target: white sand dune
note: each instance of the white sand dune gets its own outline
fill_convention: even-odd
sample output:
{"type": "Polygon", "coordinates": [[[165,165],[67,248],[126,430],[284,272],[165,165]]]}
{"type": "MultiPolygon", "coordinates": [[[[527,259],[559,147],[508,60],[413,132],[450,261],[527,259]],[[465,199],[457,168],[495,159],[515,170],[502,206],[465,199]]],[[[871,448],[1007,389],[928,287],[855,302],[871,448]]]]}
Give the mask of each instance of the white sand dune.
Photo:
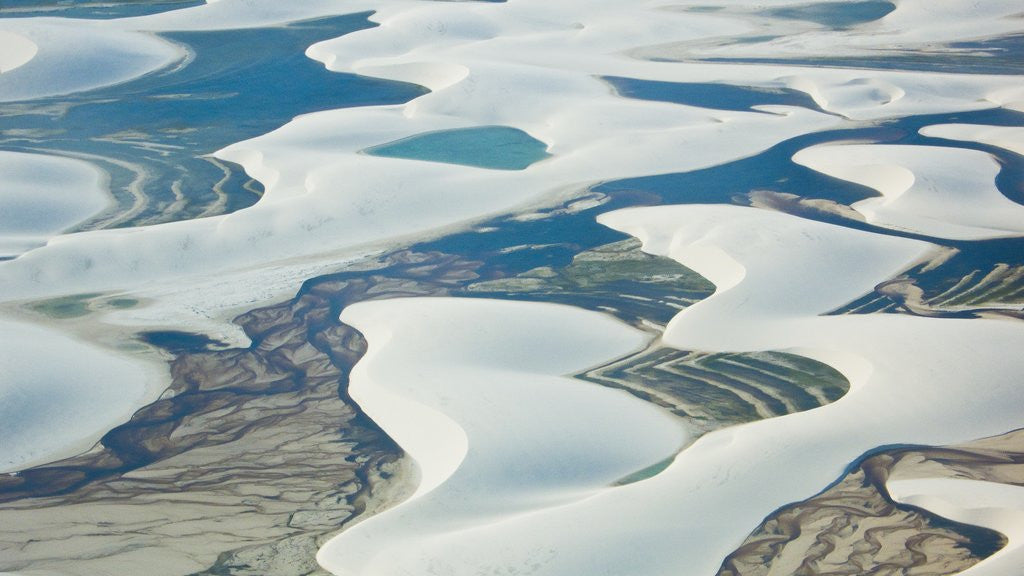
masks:
{"type": "Polygon", "coordinates": [[[0,87],[0,103],[72,93],[120,83],[167,66],[186,57],[182,48],[152,35],[120,30],[108,25],[91,21],[43,18],[20,20],[0,20],[0,33],[15,33],[33,43],[38,49],[32,58],[13,70],[5,71],[0,87]]]}
{"type": "Polygon", "coordinates": [[[322,549],[318,559],[336,573],[389,573],[394,558],[418,557],[422,548],[453,533],[469,533],[506,520],[584,500],[611,483],[674,455],[687,438],[679,422],[667,413],[628,394],[561,377],[639,348],[647,339],[644,334],[602,315],[564,306],[506,301],[429,298],[391,300],[356,304],[343,311],[342,319],[362,331],[369,341],[369,351],[353,371],[350,392],[364,410],[417,461],[423,478],[414,497],[388,512],[360,523],[322,549]]]}
{"type": "MultiPolygon", "coordinates": [[[[424,83],[437,90],[404,106],[325,112],[298,119],[270,135],[226,148],[219,156],[240,162],[269,188],[266,198],[254,207],[231,216],[153,228],[81,235],[64,239],[6,266],[4,291],[14,297],[49,293],[71,285],[90,290],[136,289],[140,278],[158,282],[163,278],[237,270],[297,257],[326,257],[325,252],[402,237],[465,222],[601,180],[699,168],[750,155],[786,138],[838,125],[839,120],[798,109],[772,108],[783,116],[715,111],[613,97],[592,75],[617,74],[660,80],[720,82],[772,87],[805,85],[812,94],[844,86],[887,86],[904,96],[895,104],[878,105],[870,94],[854,93],[833,111],[850,114],[853,106],[867,106],[875,116],[995,107],[985,96],[1014,86],[1013,78],[890,72],[866,77],[863,71],[640,62],[618,53],[638,43],[730,37],[751,26],[742,18],[663,11],[657,3],[624,7],[620,2],[575,2],[568,5],[519,1],[507,4],[393,3],[372,16],[381,26],[313,46],[308,53],[335,68],[424,83]],[[475,169],[365,157],[356,153],[363,148],[424,131],[501,123],[521,128],[547,143],[555,157],[520,173],[493,174],[475,169]],[[635,32],[619,34],[626,20],[635,32]],[[92,260],[97,266],[84,270],[80,263],[92,260]],[[420,182],[414,190],[402,183],[420,182]],[[31,278],[48,278],[43,285],[31,278]]],[[[338,8],[329,2],[303,3],[302,7],[226,0],[205,6],[106,24],[130,35],[136,32],[250,26],[326,14],[338,8]]],[[[135,42],[85,27],[78,34],[135,42]]],[[[345,5],[347,10],[369,9],[369,3],[345,5]]]]}
{"type": "Polygon", "coordinates": [[[965,576],[1001,576],[1024,573],[1024,487],[1013,485],[964,479],[944,478],[890,479],[886,486],[891,496],[897,501],[927,509],[949,519],[995,530],[1007,537],[1008,544],[983,562],[958,574],[965,576]]]}
{"type": "Polygon", "coordinates": [[[114,426],[126,420],[138,406],[154,400],[163,388],[163,366],[149,361],[133,359],[68,336],[57,330],[0,319],[0,413],[0,473],[19,470],[85,451],[114,426]]]}
{"type": "Polygon", "coordinates": [[[218,2],[141,17],[110,20],[73,19],[49,17],[0,19],[0,69],[5,75],[0,85],[0,102],[15,101],[80,92],[125,82],[180,62],[188,56],[186,50],[153,34],[158,32],[214,30],[272,26],[311,18],[369,10],[368,5],[353,1],[341,8],[336,0],[307,0],[303,2],[251,2],[244,0],[226,0],[218,2]]]}
{"type": "Polygon", "coordinates": [[[568,78],[542,69],[495,65],[474,77],[481,89],[461,96],[433,113],[427,108],[444,103],[442,99],[416,101],[414,116],[406,117],[407,107],[395,106],[338,110],[302,116],[271,134],[225,148],[217,157],[240,163],[268,189],[256,206],[225,216],[130,230],[111,230],[63,237],[0,267],[4,291],[14,297],[51,293],[66,285],[65,277],[81,290],[112,290],[173,277],[236,270],[297,257],[309,257],[383,241],[392,241],[503,212],[605,179],[706,167],[756,153],[786,138],[836,125],[837,119],[803,109],[787,109],[784,115],[714,111],[626,100],[610,95],[605,84],[582,73],[568,78]],[[498,123],[515,126],[548,143],[553,157],[519,172],[373,157],[360,153],[364,148],[421,132],[498,123]],[[511,94],[509,105],[498,108],[488,103],[498,94],[511,94]],[[448,106],[459,105],[468,119],[452,119],[448,106]],[[93,260],[93,267],[82,269],[82,261],[93,260]],[[593,117],[607,118],[603,123],[588,122],[593,117]]]}
{"type": "Polygon", "coordinates": [[[21,35],[6,31],[0,30],[0,73],[8,72],[24,64],[32,59],[38,51],[38,47],[29,39],[21,35]]]}
{"type": "MultiPolygon", "coordinates": [[[[630,101],[613,96],[593,75],[616,74],[656,80],[729,83],[767,87],[804,86],[813,94],[844,86],[885,86],[904,95],[897,103],[878,104],[870,94],[853,93],[835,112],[846,113],[865,105],[873,117],[997,106],[986,96],[1017,87],[1012,77],[834,70],[812,68],[644,62],[622,56],[622,51],[647,41],[726,39],[752,27],[746,19],[725,14],[698,14],[663,10],[658,2],[639,5],[579,0],[556,5],[533,1],[492,4],[398,2],[382,6],[372,18],[381,25],[311,47],[307,53],[334,68],[423,83],[437,90],[404,106],[323,112],[303,117],[266,136],[228,147],[218,155],[241,163],[269,189],[258,205],[229,216],[144,229],[93,233],[64,238],[3,267],[2,289],[13,298],[55,293],[72,285],[84,290],[124,290],[190,276],[241,270],[296,258],[332,259],[337,251],[458,225],[608,179],[700,168],[747,156],[796,135],[836,126],[842,121],[800,109],[772,107],[781,116],[708,110],[661,103],[630,101]],[[547,143],[554,157],[521,173],[493,173],[470,168],[366,157],[359,149],[425,131],[502,123],[522,129],[547,143]]],[[[193,30],[261,25],[338,11],[331,2],[309,2],[298,6],[225,0],[203,6],[107,24],[125,31],[193,30]]],[[[365,10],[375,3],[346,3],[346,10],[365,10]]]]}
{"type": "Polygon", "coordinates": [[[77,160],[41,155],[0,151],[0,181],[4,182],[0,190],[0,257],[12,257],[44,244],[47,239],[101,211],[109,205],[111,200],[106,189],[105,175],[91,164],[77,160]]]}
{"type": "Polygon", "coordinates": [[[920,133],[925,136],[982,143],[1003,148],[1020,155],[1024,155],[1024,127],[1012,126],[995,126],[960,124],[929,125],[921,129],[920,133]]]}
{"type": "MultiPolygon", "coordinates": [[[[851,393],[836,403],[816,410],[713,432],[683,451],[666,471],[644,482],[592,492],[588,498],[523,514],[494,512],[492,503],[461,507],[454,527],[441,514],[420,512],[418,503],[401,506],[342,534],[322,549],[319,560],[338,574],[403,574],[429,567],[428,573],[475,574],[500,568],[530,570],[535,574],[709,574],[761,519],[779,506],[808,497],[840,475],[847,464],[877,445],[900,443],[941,444],[999,433],[1018,425],[1023,392],[1016,383],[1019,360],[1007,358],[1004,351],[1024,345],[1024,328],[1012,322],[989,320],[941,320],[902,316],[819,316],[866,291],[929,252],[930,244],[846,229],[761,210],[731,206],[674,206],[626,210],[603,215],[602,222],[643,239],[645,251],[675,258],[719,284],[716,294],[680,313],[667,327],[663,342],[679,348],[712,351],[783,350],[814,357],[840,369],[851,380],[851,393]]],[[[368,357],[359,377],[382,381],[405,381],[427,355],[404,343],[394,350],[405,362],[368,357]],[[375,366],[388,366],[397,376],[373,376],[375,366]]],[[[369,322],[371,344],[376,340],[430,333],[417,327],[424,319],[405,304],[385,301],[370,305],[377,314],[390,309],[390,319],[403,327],[389,331],[369,322]]],[[[502,494],[521,485],[505,477],[476,479],[469,493],[502,494]]],[[[450,318],[476,318],[474,312],[488,305],[449,301],[444,305],[450,318]]],[[[460,379],[461,367],[446,363],[438,379],[460,379]]],[[[446,350],[442,357],[473,358],[475,337],[466,352],[446,350]]],[[[371,412],[382,419],[405,417],[406,426],[415,426],[406,413],[387,414],[371,412]]],[[[514,437],[505,454],[520,454],[514,437]]],[[[472,448],[476,433],[469,432],[466,439],[472,448]]],[[[445,493],[446,482],[431,493],[445,493]]],[[[361,325],[359,315],[345,317],[361,325]]],[[[450,319],[445,327],[464,325],[450,319]]]]}
{"type": "Polygon", "coordinates": [[[1001,167],[989,154],[967,149],[919,146],[869,145],[843,145],[818,146],[802,150],[792,157],[795,162],[828,175],[873,188],[882,195],[855,203],[851,206],[866,217],[867,221],[883,227],[914,232],[940,238],[975,240],[1019,235],[1024,234],[1024,207],[1007,199],[995,186],[995,178],[1001,167]]]}

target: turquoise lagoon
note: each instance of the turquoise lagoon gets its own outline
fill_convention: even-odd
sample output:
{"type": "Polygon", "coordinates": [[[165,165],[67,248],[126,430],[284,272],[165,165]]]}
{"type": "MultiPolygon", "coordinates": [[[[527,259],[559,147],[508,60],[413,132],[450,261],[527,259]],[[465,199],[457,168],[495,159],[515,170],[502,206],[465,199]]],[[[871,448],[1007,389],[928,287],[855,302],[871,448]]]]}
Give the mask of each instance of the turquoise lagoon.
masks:
{"type": "Polygon", "coordinates": [[[415,135],[395,141],[365,149],[365,153],[376,156],[427,161],[501,170],[522,170],[550,156],[546,151],[547,145],[521,130],[504,126],[485,126],[429,132],[415,135]]]}

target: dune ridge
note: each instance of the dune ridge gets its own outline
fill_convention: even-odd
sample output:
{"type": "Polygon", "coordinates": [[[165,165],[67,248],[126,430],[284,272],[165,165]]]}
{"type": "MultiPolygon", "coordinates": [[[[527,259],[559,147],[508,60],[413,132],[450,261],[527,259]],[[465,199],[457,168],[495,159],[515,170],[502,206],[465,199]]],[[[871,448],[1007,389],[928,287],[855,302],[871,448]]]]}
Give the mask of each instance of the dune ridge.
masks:
{"type": "MultiPolygon", "coordinates": [[[[793,161],[828,175],[874,188],[882,196],[854,203],[852,207],[866,217],[867,221],[882,227],[908,231],[939,238],[973,240],[1024,235],[1024,207],[1006,198],[994,185],[1000,166],[993,157],[983,152],[965,149],[911,146],[840,144],[814,147],[802,150],[793,157],[793,161]]],[[[936,134],[925,129],[924,134],[936,134]]]]}
{"type": "MultiPolygon", "coordinates": [[[[637,61],[617,53],[639,43],[680,38],[718,38],[749,27],[722,15],[665,12],[657,2],[627,8],[632,34],[620,34],[625,8],[610,2],[579,2],[558,7],[523,1],[514,3],[350,4],[346,11],[380,9],[370,18],[381,26],[311,46],[307,53],[333,69],[422,83],[435,91],[402,106],[319,113],[300,118],[269,135],[226,148],[216,155],[241,164],[268,188],[258,205],[233,215],[176,225],[143,228],[146,241],[123,241],[129,231],[92,234],[57,243],[5,267],[6,293],[25,294],[28,278],[41,273],[53,279],[47,286],[64,285],[57,279],[70,273],[85,290],[133,285],[142,272],[148,278],[241,269],[296,257],[325,257],[319,246],[354,247],[454,225],[540,199],[560,189],[581,188],[594,181],[710,166],[753,153],[787,138],[837,125],[838,120],[802,109],[771,107],[780,116],[722,112],[613,98],[593,75],[624,75],[646,79],[700,81],[801,89],[813,93],[858,82],[858,71],[787,66],[751,66],[637,61]],[[507,175],[365,158],[357,150],[426,131],[494,124],[516,127],[547,143],[554,158],[515,175],[507,175]],[[83,274],[74,265],[96,251],[112,255],[102,265],[83,274]],[[413,193],[398,184],[409,179],[440,185],[413,193]],[[428,207],[443,204],[460,210],[442,215],[428,207]],[[557,59],[549,58],[556,43],[565,53],[557,59]],[[479,188],[493,191],[488,196],[470,192],[479,188]],[[343,192],[345,205],[333,200],[343,192]],[[506,105],[493,105],[499,95],[506,105]]],[[[945,75],[892,71],[871,74],[906,93],[896,104],[871,104],[865,112],[872,118],[996,107],[987,96],[1020,88],[1010,77],[971,75],[945,75]]],[[[258,25],[338,12],[331,2],[304,3],[300,8],[226,1],[105,25],[146,32],[258,25]]],[[[855,116],[853,109],[832,103],[825,110],[855,116]]],[[[860,107],[869,101],[855,95],[850,102],[860,107]]],[[[54,289],[30,282],[33,291],[54,289]]]]}
{"type": "Polygon", "coordinates": [[[51,237],[57,235],[101,211],[110,204],[110,198],[104,186],[104,174],[88,163],[71,159],[43,155],[0,151],[0,179],[4,181],[5,191],[0,200],[0,257],[12,257],[44,244],[51,237]]]}
{"type": "Polygon", "coordinates": [[[82,339],[70,337],[56,329],[39,327],[25,322],[1,320],[0,341],[5,353],[0,359],[0,407],[4,416],[0,422],[0,432],[4,439],[0,452],[0,473],[8,473],[86,451],[112,426],[127,419],[136,408],[156,399],[164,388],[163,366],[157,362],[130,357],[108,350],[82,339]]]}
{"type": "Polygon", "coordinates": [[[955,478],[924,478],[922,479],[889,481],[886,486],[895,500],[927,509],[951,519],[996,530],[1008,537],[1008,545],[984,561],[960,573],[971,576],[1009,574],[1024,567],[1024,553],[1021,549],[1022,528],[1024,520],[1021,504],[1024,500],[1024,486],[955,478]]]}
{"type": "MultiPolygon", "coordinates": [[[[528,566],[540,574],[561,574],[603,569],[641,574],[676,573],[699,574],[715,570],[741,535],[773,510],[827,485],[852,459],[875,446],[900,442],[939,444],[999,433],[1015,426],[1020,395],[1002,349],[1024,343],[1024,330],[1011,321],[914,318],[909,316],[819,316],[926,256],[934,247],[924,242],[861,232],[757,209],[728,206],[671,206],[623,210],[600,216],[602,223],[640,237],[647,252],[670,256],[721,284],[716,294],[684,310],[669,323],[662,341],[676,348],[722,351],[785,350],[824,361],[839,369],[851,381],[851,391],[841,400],[818,409],[708,433],[677,456],[667,469],[646,481],[596,492],[587,499],[521,516],[484,514],[486,525],[427,531],[438,519],[400,506],[342,534],[320,551],[320,561],[338,573],[350,573],[344,560],[356,551],[368,560],[357,563],[377,574],[397,574],[426,564],[457,573],[474,573],[489,566],[528,566]],[[391,540],[384,525],[416,524],[417,538],[391,540]],[[976,378],[988,382],[984,391],[972,385],[976,378]],[[681,522],[680,518],[702,518],[700,523],[681,522]],[[570,526],[588,526],[585,535],[570,526]],[[963,353],[951,359],[950,348],[963,353]]],[[[374,303],[381,310],[402,308],[400,301],[374,303]]]]}
{"type": "Polygon", "coordinates": [[[321,564],[337,573],[392,573],[396,563],[449,562],[432,556],[433,541],[455,532],[462,535],[586,499],[613,482],[674,455],[687,439],[682,426],[665,412],[624,393],[558,377],[642,346],[646,336],[605,316],[558,305],[491,300],[431,298],[358,303],[342,312],[343,321],[358,328],[368,339],[369,350],[353,370],[350,393],[365,411],[416,460],[422,476],[416,494],[388,512],[366,520],[327,543],[317,556],[321,564]]]}
{"type": "Polygon", "coordinates": [[[6,31],[0,31],[0,45],[3,45],[4,50],[0,58],[0,73],[4,73],[9,72],[23,65],[32,59],[38,51],[38,46],[30,40],[21,35],[6,31]]]}
{"type": "Polygon", "coordinates": [[[956,140],[960,140],[984,143],[1006,149],[1020,155],[1024,155],[1024,128],[1008,126],[992,126],[959,124],[930,125],[921,129],[920,133],[926,136],[956,140]]]}

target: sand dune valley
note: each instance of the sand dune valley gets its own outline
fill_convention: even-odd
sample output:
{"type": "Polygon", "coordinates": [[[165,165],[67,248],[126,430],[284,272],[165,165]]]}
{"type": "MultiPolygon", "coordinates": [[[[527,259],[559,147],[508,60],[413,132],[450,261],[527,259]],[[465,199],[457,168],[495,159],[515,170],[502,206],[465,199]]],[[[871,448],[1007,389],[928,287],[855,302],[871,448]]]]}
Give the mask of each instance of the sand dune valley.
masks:
{"type": "Polygon", "coordinates": [[[0,0],[0,576],[296,576],[1021,576],[1024,563],[1024,6],[1010,0],[559,0],[0,0]]]}

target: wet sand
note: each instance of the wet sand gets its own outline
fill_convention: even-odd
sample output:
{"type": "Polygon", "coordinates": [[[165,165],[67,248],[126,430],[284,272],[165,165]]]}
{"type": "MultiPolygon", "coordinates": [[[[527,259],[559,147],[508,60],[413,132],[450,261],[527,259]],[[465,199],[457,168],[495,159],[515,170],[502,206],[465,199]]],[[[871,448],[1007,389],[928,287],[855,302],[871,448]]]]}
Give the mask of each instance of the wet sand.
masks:
{"type": "Polygon", "coordinates": [[[723,563],[719,576],[803,574],[954,574],[970,568],[1005,545],[1007,539],[997,532],[948,520],[916,507],[897,503],[889,495],[885,483],[891,479],[942,478],[964,478],[1019,486],[1024,484],[1024,429],[955,446],[882,449],[858,460],[841,479],[816,496],[780,509],[766,519],[723,563]]]}

